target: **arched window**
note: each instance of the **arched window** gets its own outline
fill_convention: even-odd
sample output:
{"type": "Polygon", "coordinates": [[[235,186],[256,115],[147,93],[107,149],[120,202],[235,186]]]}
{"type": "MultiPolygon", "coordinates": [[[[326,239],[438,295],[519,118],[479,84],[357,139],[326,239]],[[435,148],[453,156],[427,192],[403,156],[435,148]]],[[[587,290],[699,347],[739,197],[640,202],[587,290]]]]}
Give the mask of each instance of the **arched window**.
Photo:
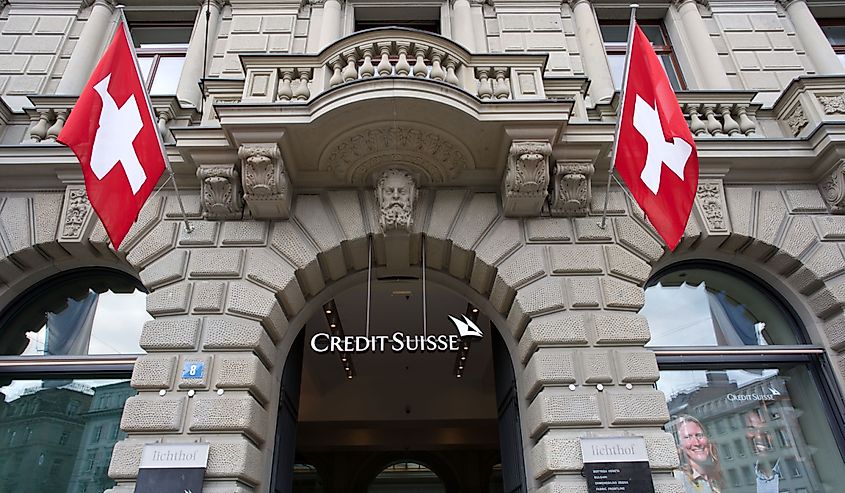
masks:
{"type": "Polygon", "coordinates": [[[813,345],[799,320],[779,293],[752,275],[728,265],[712,262],[676,264],[657,273],[646,286],[645,304],[640,313],[648,318],[652,338],[648,346],[655,350],[661,374],[656,386],[666,395],[670,418],[665,429],[675,437],[681,463],[676,475],[689,491],[746,491],[835,491],[845,472],[841,402],[822,347],[813,345]]]}
{"type": "Polygon", "coordinates": [[[368,493],[389,493],[407,491],[446,492],[445,486],[440,478],[426,465],[413,461],[398,461],[387,466],[373,479],[368,488],[368,493]]]}
{"type": "Polygon", "coordinates": [[[128,384],[135,358],[144,351],[139,346],[140,333],[145,321],[152,319],[146,312],[146,293],[141,283],[134,277],[120,270],[99,268],[66,271],[35,284],[0,309],[0,398],[6,411],[0,419],[0,426],[19,427],[20,416],[26,414],[30,427],[23,436],[0,444],[0,463],[8,463],[21,454],[39,453],[39,463],[50,464],[49,474],[34,468],[16,470],[17,479],[41,491],[65,491],[69,485],[95,484],[100,492],[115,484],[107,475],[111,453],[102,453],[124,438],[123,432],[103,433],[107,429],[118,429],[124,401],[136,392],[128,384]],[[33,449],[24,452],[21,447],[33,449]]]}

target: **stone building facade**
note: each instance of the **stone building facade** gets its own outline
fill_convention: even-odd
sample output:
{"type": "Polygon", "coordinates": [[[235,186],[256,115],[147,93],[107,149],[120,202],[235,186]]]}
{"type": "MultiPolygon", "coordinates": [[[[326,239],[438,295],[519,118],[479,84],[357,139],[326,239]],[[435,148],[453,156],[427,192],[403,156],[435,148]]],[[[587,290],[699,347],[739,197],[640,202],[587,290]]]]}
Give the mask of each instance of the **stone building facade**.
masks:
{"type": "MultiPolygon", "coordinates": [[[[845,381],[845,72],[829,28],[842,20],[844,3],[808,0],[650,1],[640,5],[642,23],[659,26],[682,84],[677,96],[696,138],[701,169],[696,201],[683,241],[674,253],[664,247],[640,210],[618,186],[605,187],[618,106],[608,29],[628,19],[625,5],[601,0],[428,0],[408,5],[390,0],[237,0],[124,2],[131,28],[188,27],[181,67],[171,94],[153,94],[152,102],[192,231],[169,184],[151,198],[121,248],[114,251],[87,200],[75,156],[55,139],[114,28],[117,12],[111,0],[5,0],[0,18],[0,249],[0,310],[55,276],[87,269],[115,271],[136,278],[148,292],[146,309],[154,319],[144,324],[130,382],[138,394],[126,400],[120,425],[127,437],[115,445],[109,469],[114,493],[133,491],[144,444],[204,441],[210,444],[205,492],[271,491],[280,449],[294,440],[278,417],[284,407],[283,371],[299,336],[332,299],[369,278],[420,277],[477,307],[503,340],[513,369],[518,417],[518,491],[586,491],[579,437],[631,435],[645,437],[656,492],[680,492],[678,444],[669,429],[668,396],[654,386],[674,355],[644,347],[652,336],[642,309],[645,289],[657,273],[685,262],[716,262],[749,273],[779,295],[801,327],[806,340],[785,348],[817,365],[826,405],[836,417],[845,381]],[[184,364],[200,362],[206,370],[201,379],[183,377],[184,364]],[[606,201],[607,227],[598,225],[606,201]]],[[[8,355],[0,367],[4,385],[29,361],[8,355]]],[[[0,338],[19,337],[18,327],[5,326],[0,338]]],[[[20,354],[10,342],[0,341],[6,355],[20,354]]]]}

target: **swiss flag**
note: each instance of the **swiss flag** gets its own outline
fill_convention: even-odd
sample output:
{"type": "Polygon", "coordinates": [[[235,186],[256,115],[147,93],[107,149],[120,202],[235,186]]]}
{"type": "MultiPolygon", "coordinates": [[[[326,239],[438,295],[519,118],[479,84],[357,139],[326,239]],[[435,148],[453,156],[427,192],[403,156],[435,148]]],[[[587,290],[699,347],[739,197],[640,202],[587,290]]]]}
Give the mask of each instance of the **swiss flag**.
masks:
{"type": "Polygon", "coordinates": [[[57,139],[71,148],[82,166],[88,197],[94,209],[100,218],[115,248],[119,247],[166,167],[164,152],[123,22],[121,22],[111,43],[93,72],[57,139]]]}
{"type": "Polygon", "coordinates": [[[689,218],[697,187],[699,167],[694,140],[662,64],[653,50],[650,43],[636,24],[630,49],[628,75],[624,89],[622,113],[614,164],[636,200],[652,224],[671,250],[675,249],[681,238],[689,218]]]}

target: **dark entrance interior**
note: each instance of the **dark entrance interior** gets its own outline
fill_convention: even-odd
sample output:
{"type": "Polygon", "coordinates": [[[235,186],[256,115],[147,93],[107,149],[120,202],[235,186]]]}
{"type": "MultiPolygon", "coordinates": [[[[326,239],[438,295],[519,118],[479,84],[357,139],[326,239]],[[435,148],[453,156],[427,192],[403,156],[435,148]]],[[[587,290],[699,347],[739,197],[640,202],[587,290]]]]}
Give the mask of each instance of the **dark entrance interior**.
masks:
{"type": "MultiPolygon", "coordinates": [[[[371,352],[360,354],[317,353],[310,347],[313,335],[332,331],[322,310],[307,323],[285,363],[277,431],[273,492],[378,493],[407,492],[514,492],[526,490],[514,373],[505,343],[483,313],[476,314],[477,324],[484,332],[483,338],[472,340],[463,360],[455,351],[423,352],[371,352]]],[[[391,335],[398,330],[410,336],[423,334],[422,283],[416,278],[374,280],[371,285],[369,335],[391,335]]],[[[458,334],[448,315],[473,314],[474,307],[463,297],[444,287],[430,282],[426,285],[427,313],[427,335],[458,334]]],[[[367,285],[363,284],[340,294],[333,299],[333,308],[345,335],[366,335],[367,285]]]]}

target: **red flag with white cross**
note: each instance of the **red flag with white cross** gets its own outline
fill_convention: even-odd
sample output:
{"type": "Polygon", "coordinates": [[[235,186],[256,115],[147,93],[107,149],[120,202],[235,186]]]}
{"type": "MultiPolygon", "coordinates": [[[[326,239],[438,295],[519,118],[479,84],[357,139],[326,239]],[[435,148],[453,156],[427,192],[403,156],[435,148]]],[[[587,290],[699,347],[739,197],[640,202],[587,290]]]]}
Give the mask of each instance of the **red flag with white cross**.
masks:
{"type": "Polygon", "coordinates": [[[614,164],[637,202],[644,211],[649,220],[672,251],[680,241],[689,218],[697,187],[699,164],[694,140],[662,64],[656,55],[649,41],[635,23],[635,29],[629,49],[629,62],[623,96],[623,103],[614,164]]]}
{"type": "Polygon", "coordinates": [[[114,247],[118,248],[153,190],[166,167],[166,158],[123,20],[118,27],[111,43],[93,72],[57,139],[71,148],[82,166],[88,197],[105,228],[114,247]]]}

